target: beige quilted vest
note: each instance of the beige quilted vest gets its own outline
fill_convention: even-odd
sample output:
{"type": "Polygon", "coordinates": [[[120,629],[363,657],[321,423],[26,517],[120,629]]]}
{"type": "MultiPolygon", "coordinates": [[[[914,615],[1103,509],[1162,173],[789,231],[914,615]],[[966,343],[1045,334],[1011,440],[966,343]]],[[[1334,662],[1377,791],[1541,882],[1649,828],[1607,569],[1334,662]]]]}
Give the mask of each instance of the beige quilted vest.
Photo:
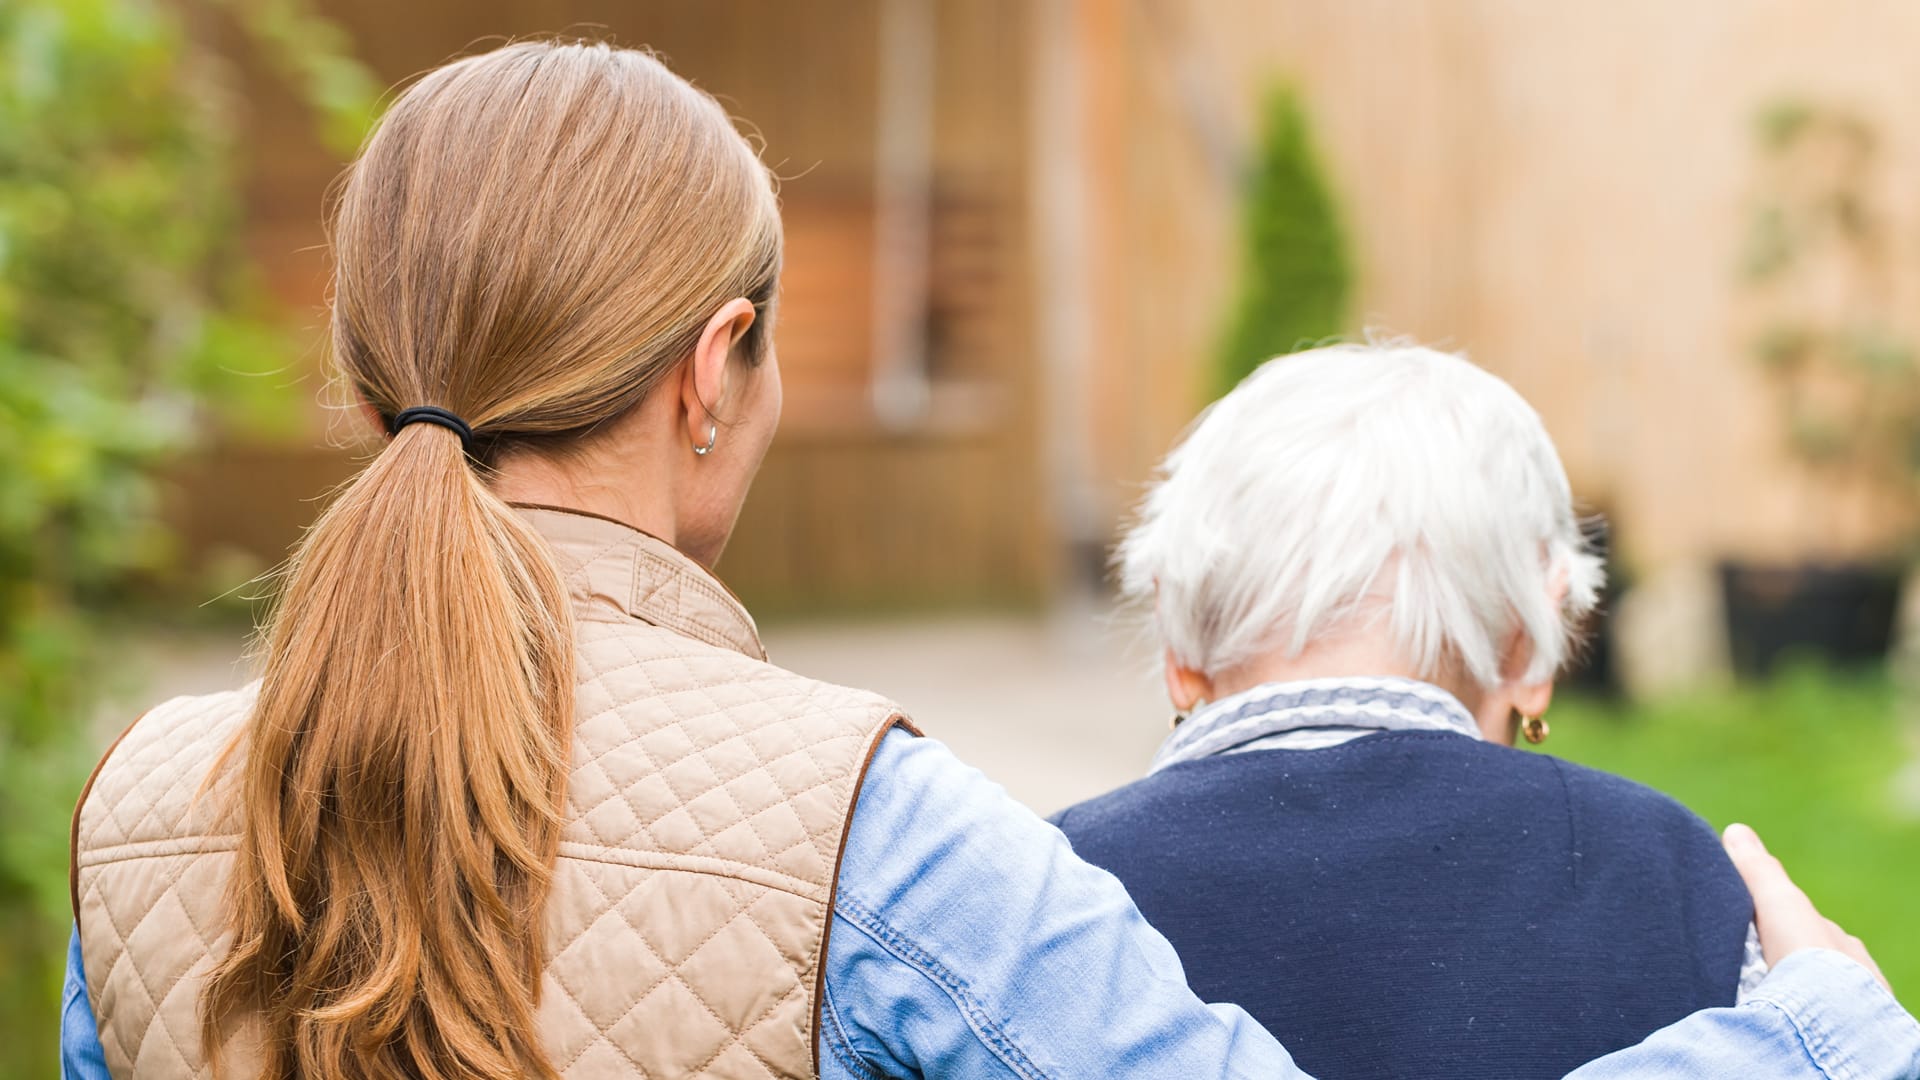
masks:
{"type": "MultiPolygon", "coordinates": [[[[874,695],[815,682],[769,665],[748,612],[717,581],[668,545],[615,522],[530,507],[523,511],[552,544],[571,591],[578,623],[578,705],[566,827],[547,915],[548,962],[539,1018],[552,1060],[566,1077],[807,1077],[817,1075],[815,1030],[834,879],[854,800],[867,762],[884,731],[904,720],[890,703],[874,695]]],[[[90,994],[109,1068],[116,1077],[165,1078],[206,1075],[198,1039],[197,998],[203,974],[223,945],[220,898],[237,840],[235,825],[218,813],[226,777],[194,799],[217,753],[246,720],[255,688],[171,701],[147,713],[108,753],[75,814],[74,893],[90,994]]],[[[250,1056],[243,1044],[230,1050],[242,1076],[250,1056]]]]}

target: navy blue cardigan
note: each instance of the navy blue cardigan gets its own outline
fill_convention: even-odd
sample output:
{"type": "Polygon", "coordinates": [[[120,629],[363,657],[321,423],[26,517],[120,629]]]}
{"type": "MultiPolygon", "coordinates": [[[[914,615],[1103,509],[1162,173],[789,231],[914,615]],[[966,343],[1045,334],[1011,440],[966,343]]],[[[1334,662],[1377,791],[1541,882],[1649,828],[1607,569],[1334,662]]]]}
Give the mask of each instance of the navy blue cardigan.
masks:
{"type": "Polygon", "coordinates": [[[1371,735],[1328,749],[1249,751],[1182,763],[1063,812],[1055,820],[1082,857],[1120,877],[1149,921],[1176,946],[1193,989],[1205,1000],[1237,1002],[1274,1033],[1307,1071],[1324,1080],[1354,1077],[1558,1078],[1586,1061],[1628,1045],[1699,1008],[1733,1004],[1752,910],[1750,898],[1710,827],[1671,799],[1619,777],[1454,734],[1408,732],[1371,735]]]}

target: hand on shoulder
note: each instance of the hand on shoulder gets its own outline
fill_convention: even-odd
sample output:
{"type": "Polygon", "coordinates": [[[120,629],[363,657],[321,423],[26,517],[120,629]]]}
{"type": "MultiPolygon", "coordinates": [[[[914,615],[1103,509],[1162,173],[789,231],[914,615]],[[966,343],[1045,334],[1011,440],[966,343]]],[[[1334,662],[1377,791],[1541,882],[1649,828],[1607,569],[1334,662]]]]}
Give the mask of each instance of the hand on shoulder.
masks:
{"type": "Polygon", "coordinates": [[[1756,923],[1766,961],[1776,968],[1789,954],[1803,949],[1824,948],[1841,953],[1865,966],[1884,987],[1891,988],[1861,940],[1820,914],[1805,893],[1789,877],[1778,858],[1769,853],[1755,831],[1743,824],[1729,825],[1722,838],[1728,854],[1753,896],[1756,923]]]}

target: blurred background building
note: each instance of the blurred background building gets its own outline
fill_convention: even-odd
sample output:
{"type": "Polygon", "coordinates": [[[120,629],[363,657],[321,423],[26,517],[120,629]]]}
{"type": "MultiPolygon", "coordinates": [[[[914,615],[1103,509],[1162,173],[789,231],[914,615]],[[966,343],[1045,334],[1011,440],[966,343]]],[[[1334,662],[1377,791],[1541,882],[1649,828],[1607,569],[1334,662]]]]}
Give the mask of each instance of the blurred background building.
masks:
{"type": "MultiPolygon", "coordinates": [[[[168,556],[137,576],[166,612],[188,611],[273,566],[373,444],[324,383],[325,194],[352,152],[327,110],[359,85],[384,87],[510,36],[568,32],[650,47],[744,120],[780,177],[789,249],[776,339],[788,393],[785,423],[719,572],[765,621],[776,659],[806,673],[880,688],[1037,809],[1048,811],[1137,775],[1165,727],[1159,688],[1099,584],[1108,546],[1156,460],[1246,357],[1228,355],[1247,326],[1308,290],[1325,302],[1266,328],[1262,354],[1370,329],[1461,350],[1514,384],[1544,415],[1586,508],[1605,515],[1619,590],[1591,682],[1606,691],[1624,677],[1646,703],[1573,703],[1550,748],[1666,787],[1712,818],[1752,820],[1877,951],[1899,989],[1920,982],[1920,944],[1902,914],[1920,882],[1914,731],[1883,663],[1914,544],[1920,462],[1920,188],[1920,7],[1891,0],[1574,4],[1476,0],[493,0],[23,0],[26,12],[176,18],[230,125],[236,234],[271,307],[293,328],[252,381],[293,403],[270,424],[231,422],[159,472],[168,556]],[[1726,672],[1780,676],[1799,652],[1865,668],[1727,689],[1726,672]]],[[[138,678],[122,679],[80,756],[89,759],[145,698],[237,683],[238,623],[188,632],[152,612],[125,621],[138,678]]],[[[0,14],[0,60],[25,87],[33,18],[0,14]]],[[[27,217],[0,168],[0,233],[27,217]]],[[[130,84],[115,107],[156,109],[130,84]]],[[[77,585],[82,608],[120,611],[77,585]]]]}
{"type": "MultiPolygon", "coordinates": [[[[1618,565],[1637,580],[1699,575],[1721,559],[1832,561],[1885,555],[1912,525],[1905,505],[1804,465],[1784,435],[1776,385],[1753,355],[1756,304],[1740,270],[1766,173],[1753,131],[1765,109],[1787,99],[1896,125],[1908,115],[1913,76],[1886,50],[1920,30],[1920,12],[1863,0],[1841,14],[1785,2],[1677,10],[1654,2],[1611,5],[1602,17],[1554,5],[1292,0],[918,0],[413,3],[321,0],[383,85],[505,36],[567,29],[651,47],[746,119],[781,177],[790,249],[778,343],[790,389],[786,424],[724,568],[727,579],[766,612],[1036,602],[1097,577],[1103,548],[1150,468],[1213,389],[1210,371],[1237,288],[1244,180],[1256,160],[1262,102],[1281,83],[1298,89],[1357,277],[1343,332],[1371,329],[1462,349],[1515,384],[1546,416],[1584,503],[1612,520],[1618,565]]],[[[326,271],[321,207],[343,157],[321,147],[300,103],[229,34],[245,75],[246,238],[283,305],[311,316],[313,348],[291,369],[317,388],[326,271]]],[[[186,550],[204,555],[237,549],[271,565],[312,514],[311,496],[351,469],[354,428],[315,409],[293,429],[226,442],[181,473],[186,550]]],[[[1912,299],[1913,200],[1920,141],[1880,130],[1871,186],[1901,257],[1890,287],[1912,299]]]]}

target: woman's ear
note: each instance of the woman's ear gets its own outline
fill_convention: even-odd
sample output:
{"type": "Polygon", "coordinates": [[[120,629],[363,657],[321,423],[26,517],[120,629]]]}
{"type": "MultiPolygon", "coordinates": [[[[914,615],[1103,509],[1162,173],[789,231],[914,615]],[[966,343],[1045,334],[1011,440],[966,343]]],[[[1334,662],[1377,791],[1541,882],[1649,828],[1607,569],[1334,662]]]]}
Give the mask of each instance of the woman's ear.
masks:
{"type": "Polygon", "coordinates": [[[370,403],[363,399],[358,399],[358,410],[371,428],[382,438],[392,437],[386,425],[377,408],[370,403]]]}
{"type": "MultiPolygon", "coordinates": [[[[1539,717],[1546,713],[1551,704],[1554,688],[1554,679],[1552,674],[1537,683],[1514,683],[1510,692],[1513,708],[1525,717],[1539,717]]],[[[1516,631],[1513,645],[1503,669],[1511,680],[1532,665],[1533,649],[1523,633],[1516,631]]],[[[1563,565],[1550,578],[1547,586],[1549,603],[1556,612],[1562,610],[1569,594],[1569,573],[1563,565]]]]}
{"type": "Polygon", "coordinates": [[[1169,699],[1177,711],[1183,713],[1189,712],[1212,698],[1213,690],[1212,681],[1204,674],[1182,666],[1175,657],[1171,648],[1164,651],[1165,677],[1169,699]]]}
{"type": "Polygon", "coordinates": [[[1488,740],[1511,746],[1517,733],[1517,717],[1538,717],[1544,714],[1551,702],[1554,685],[1551,677],[1538,682],[1522,681],[1533,660],[1533,648],[1523,628],[1516,627],[1507,638],[1500,660],[1501,683],[1486,690],[1469,705],[1478,726],[1488,740]]]}
{"type": "Polygon", "coordinates": [[[1550,707],[1556,685],[1551,677],[1534,683],[1517,684],[1512,687],[1510,698],[1515,711],[1526,717],[1535,718],[1545,715],[1550,707]]]}
{"type": "Polygon", "coordinates": [[[744,298],[735,298],[722,305],[708,321],[683,372],[681,389],[690,445],[699,447],[711,445],[717,425],[727,406],[733,375],[729,362],[736,346],[754,323],[757,314],[751,302],[744,298]]]}

